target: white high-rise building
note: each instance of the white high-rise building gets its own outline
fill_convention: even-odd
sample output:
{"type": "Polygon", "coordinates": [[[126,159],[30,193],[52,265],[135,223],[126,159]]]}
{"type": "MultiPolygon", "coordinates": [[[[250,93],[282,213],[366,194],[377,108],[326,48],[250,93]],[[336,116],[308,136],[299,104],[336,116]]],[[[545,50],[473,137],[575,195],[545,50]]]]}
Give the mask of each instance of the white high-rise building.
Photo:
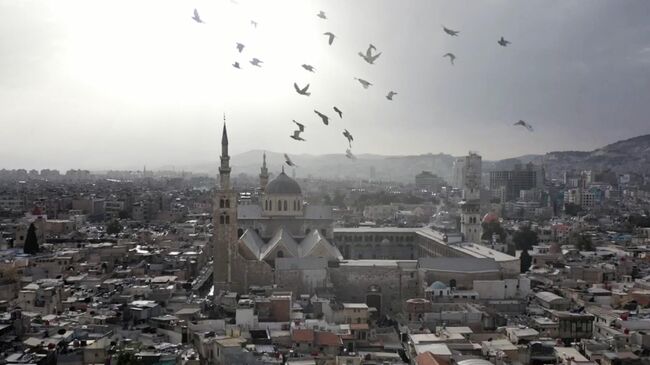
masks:
{"type": "Polygon", "coordinates": [[[463,185],[463,200],[461,203],[461,232],[464,236],[465,241],[474,242],[480,242],[482,233],[481,220],[481,189],[482,161],[481,156],[474,152],[470,152],[469,155],[464,157],[462,173],[463,185]]]}

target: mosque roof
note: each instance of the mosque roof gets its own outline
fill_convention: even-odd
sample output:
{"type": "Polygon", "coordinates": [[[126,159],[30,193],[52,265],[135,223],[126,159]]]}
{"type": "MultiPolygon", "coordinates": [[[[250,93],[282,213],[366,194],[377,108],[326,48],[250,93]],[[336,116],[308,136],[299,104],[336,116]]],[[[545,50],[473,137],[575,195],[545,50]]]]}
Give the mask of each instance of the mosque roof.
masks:
{"type": "Polygon", "coordinates": [[[265,188],[265,194],[293,194],[300,195],[302,194],[301,189],[299,185],[295,180],[290,177],[283,171],[279,175],[268,183],[265,188]]]}

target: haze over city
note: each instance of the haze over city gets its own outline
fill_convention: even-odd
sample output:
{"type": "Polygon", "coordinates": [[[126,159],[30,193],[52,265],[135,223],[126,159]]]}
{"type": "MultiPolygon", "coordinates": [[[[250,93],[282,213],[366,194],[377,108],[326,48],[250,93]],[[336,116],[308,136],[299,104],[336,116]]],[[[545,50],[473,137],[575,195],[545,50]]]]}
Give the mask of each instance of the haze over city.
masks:
{"type": "Polygon", "coordinates": [[[4,138],[0,146],[1,168],[81,168],[96,169],[168,166],[212,162],[217,154],[222,117],[225,112],[232,144],[231,155],[255,149],[294,154],[345,153],[347,142],[340,134],[345,127],[355,136],[352,152],[397,155],[433,153],[466,154],[469,149],[479,151],[486,160],[559,150],[591,150],[618,140],[649,133],[650,57],[650,4],[644,1],[589,1],[589,6],[577,1],[486,1],[243,1],[239,4],[226,1],[0,1],[0,121],[4,138]],[[383,53],[371,66],[356,55],[371,43],[383,53]],[[306,125],[305,142],[291,140],[294,119],[306,125]],[[292,83],[310,84],[311,97],[297,95],[292,83]],[[325,127],[312,110],[326,110],[333,122],[325,127]],[[535,128],[533,133],[512,124],[523,119],[535,128]],[[451,37],[442,31],[442,25],[461,31],[458,37],[451,37]],[[368,89],[363,89],[353,77],[365,78],[374,84],[368,89]],[[204,24],[191,20],[192,9],[199,8],[204,24]],[[326,7],[328,20],[314,19],[314,14],[326,7]],[[337,39],[329,46],[323,32],[335,32],[337,39]],[[333,118],[332,105],[343,109],[343,118],[333,118]],[[253,56],[265,61],[259,69],[248,62],[253,56]],[[443,55],[452,51],[457,57],[453,66],[443,55]],[[299,66],[307,62],[317,70],[311,74],[299,66]],[[496,43],[501,36],[512,42],[505,48],[496,43]],[[391,90],[398,92],[391,102],[383,96],[391,90]],[[247,44],[241,54],[235,48],[235,42],[247,44]],[[230,66],[239,60],[242,70],[230,66]]]}

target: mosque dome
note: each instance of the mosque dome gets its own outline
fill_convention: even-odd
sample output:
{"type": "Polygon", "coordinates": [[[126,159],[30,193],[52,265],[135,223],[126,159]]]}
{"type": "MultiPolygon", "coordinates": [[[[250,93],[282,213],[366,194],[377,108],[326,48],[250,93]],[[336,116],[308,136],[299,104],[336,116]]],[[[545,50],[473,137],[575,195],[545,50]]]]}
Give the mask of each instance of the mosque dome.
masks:
{"type": "Polygon", "coordinates": [[[282,194],[301,195],[301,189],[298,183],[293,179],[287,175],[282,171],[278,176],[268,183],[265,189],[265,194],[282,194]]]}
{"type": "Polygon", "coordinates": [[[448,288],[449,287],[445,284],[439,281],[436,281],[429,286],[430,289],[439,290],[448,288]]]}

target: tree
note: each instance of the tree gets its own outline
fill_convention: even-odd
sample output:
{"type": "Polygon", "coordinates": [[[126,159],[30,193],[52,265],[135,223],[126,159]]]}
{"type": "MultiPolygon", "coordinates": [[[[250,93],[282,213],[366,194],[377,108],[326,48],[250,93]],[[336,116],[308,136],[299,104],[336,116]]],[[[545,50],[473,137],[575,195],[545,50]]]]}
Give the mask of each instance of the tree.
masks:
{"type": "Polygon", "coordinates": [[[494,234],[498,234],[500,242],[504,242],[506,238],[506,231],[503,229],[498,221],[491,222],[486,222],[482,223],[483,233],[481,238],[484,240],[491,240],[493,235],[494,234]]]}
{"type": "Polygon", "coordinates": [[[113,220],[107,225],[106,230],[106,232],[109,234],[118,234],[122,231],[122,227],[118,220],[113,220]]]}
{"type": "Polygon", "coordinates": [[[576,232],[572,232],[568,239],[569,243],[573,245],[580,251],[594,251],[595,249],[592,241],[590,237],[576,232]]]}
{"type": "Polygon", "coordinates": [[[527,250],[523,250],[520,256],[520,273],[524,273],[528,271],[532,263],[532,258],[529,254],[527,250]]]}
{"type": "Polygon", "coordinates": [[[564,208],[565,214],[572,216],[577,216],[580,212],[582,210],[580,206],[576,204],[572,203],[565,203],[564,208]]]}
{"type": "Polygon", "coordinates": [[[38,240],[36,234],[36,228],[32,222],[29,227],[28,229],[26,238],[24,246],[24,253],[29,254],[36,254],[39,250],[38,240]]]}
{"type": "Polygon", "coordinates": [[[516,245],[516,248],[522,250],[527,250],[531,249],[533,245],[537,244],[538,240],[538,236],[536,232],[531,230],[529,226],[524,226],[513,234],[513,241],[516,245]]]}

